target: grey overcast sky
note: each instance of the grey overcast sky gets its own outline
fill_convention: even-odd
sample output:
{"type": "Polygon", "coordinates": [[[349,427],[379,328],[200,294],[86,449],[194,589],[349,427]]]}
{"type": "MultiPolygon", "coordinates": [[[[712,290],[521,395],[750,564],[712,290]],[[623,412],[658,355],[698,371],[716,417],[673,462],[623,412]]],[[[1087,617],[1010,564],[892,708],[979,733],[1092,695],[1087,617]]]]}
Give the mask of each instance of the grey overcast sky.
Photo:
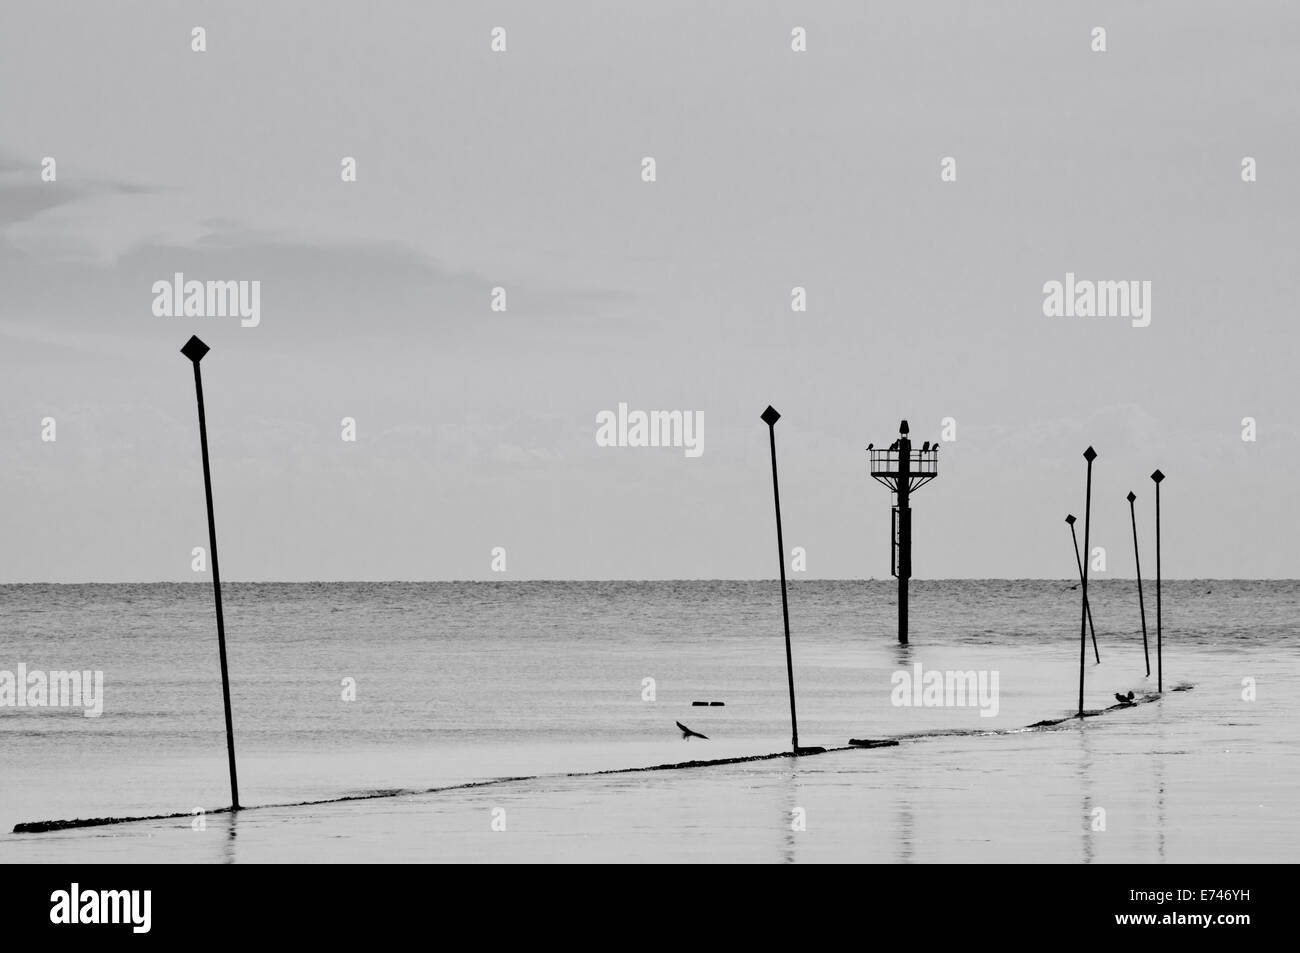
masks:
{"type": "Polygon", "coordinates": [[[0,582],[192,580],[190,550],[207,542],[192,374],[177,348],[196,332],[214,348],[203,363],[222,571],[232,580],[773,577],[776,572],[765,405],[776,405],[786,545],[806,548],[809,577],[887,577],[890,494],[869,479],[865,445],[891,441],[905,416],[919,442],[955,417],[958,437],[941,451],[941,477],[915,497],[917,577],[1067,577],[1075,571],[1063,515],[1083,512],[1084,447],[1096,445],[1092,538],[1108,549],[1108,576],[1133,574],[1127,490],[1137,491],[1144,545],[1153,546],[1152,469],[1163,468],[1164,571],[1171,577],[1298,577],[1297,180],[1300,175],[1300,3],[1024,2],[287,3],[4,3],[0,21],[0,582]],[[596,414],[618,406],[703,412],[705,452],[595,446],[596,414]],[[1152,282],[1150,327],[1121,318],[1044,317],[1043,284],[1066,276],[1152,282]],[[262,319],[154,317],[152,283],[178,272],[191,279],[260,280],[262,319]],[[341,157],[357,158],[358,182],[341,182],[341,157]],[[492,287],[507,288],[508,312],[489,309],[492,287]],[[489,571],[495,546],[507,549],[506,576],[489,571]],[[940,182],[942,157],[957,159],[957,181],[940,182]],[[807,288],[808,311],[791,311],[792,287],[807,288]],[[1257,159],[1258,182],[1242,182],[1242,157],[1257,159]],[[207,52],[191,52],[192,27],[206,28],[207,52]],[[339,439],[344,416],[357,419],[357,442],[339,439]],[[57,159],[57,182],[41,182],[43,157],[57,159]],[[641,181],[642,157],[656,158],[657,182],[641,181]],[[1107,29],[1107,52],[1091,51],[1093,27],[1107,29]],[[1257,418],[1258,441],[1241,440],[1244,416],[1257,418]],[[41,441],[42,418],[57,419],[57,441],[41,441]],[[791,51],[793,28],[807,29],[807,52],[791,51]],[[495,26],[506,29],[507,52],[490,51],[495,26]]]}

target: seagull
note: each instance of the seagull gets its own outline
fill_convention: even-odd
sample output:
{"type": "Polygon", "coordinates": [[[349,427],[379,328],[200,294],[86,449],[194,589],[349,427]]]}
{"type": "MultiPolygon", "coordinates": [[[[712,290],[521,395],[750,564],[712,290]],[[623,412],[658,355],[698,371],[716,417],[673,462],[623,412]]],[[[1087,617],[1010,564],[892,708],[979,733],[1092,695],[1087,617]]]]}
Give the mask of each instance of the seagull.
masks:
{"type": "Polygon", "coordinates": [[[1130,691],[1125,695],[1115,692],[1114,696],[1120,705],[1131,705],[1135,704],[1133,691],[1130,691]]]}
{"type": "Polygon", "coordinates": [[[873,450],[874,446],[874,443],[870,443],[866,449],[869,451],[873,450]]]}
{"type": "Polygon", "coordinates": [[[929,451],[930,445],[928,441],[923,443],[923,445],[920,451],[924,453],[929,451]]]}
{"type": "Polygon", "coordinates": [[[700,733],[694,731],[685,726],[680,722],[676,722],[676,726],[682,733],[682,738],[688,740],[692,737],[696,737],[705,740],[709,740],[708,737],[700,733]]]}

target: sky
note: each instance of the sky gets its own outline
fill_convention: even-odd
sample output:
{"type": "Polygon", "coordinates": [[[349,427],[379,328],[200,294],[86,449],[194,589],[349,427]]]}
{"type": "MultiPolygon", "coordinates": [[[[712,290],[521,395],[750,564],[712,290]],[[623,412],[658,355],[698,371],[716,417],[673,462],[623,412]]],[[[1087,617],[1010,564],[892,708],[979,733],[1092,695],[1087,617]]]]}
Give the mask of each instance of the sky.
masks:
{"type": "Polygon", "coordinates": [[[936,479],[914,496],[914,567],[917,578],[1067,577],[1076,572],[1065,514],[1085,515],[1085,447],[1094,446],[1091,544],[1106,548],[1106,577],[1134,573],[1127,491],[1135,491],[1144,570],[1154,563],[1153,469],[1161,468],[1163,566],[1166,577],[1297,578],[1297,201],[1300,197],[1300,6],[1288,2],[994,3],[501,3],[49,4],[12,0],[0,16],[0,583],[187,580],[207,534],[192,369],[178,349],[194,333],[213,348],[202,363],[222,578],[236,580],[773,578],[778,571],[765,406],[775,405],[785,549],[804,548],[808,578],[887,578],[891,494],[870,478],[866,444],[889,444],[905,417],[918,444],[956,422],[936,479]],[[195,280],[260,281],[261,319],[156,316],[152,284],[178,273],[195,280]],[[597,446],[597,414],[619,407],[702,413],[705,449],[597,446]],[[1044,284],[1078,279],[1151,282],[1150,326],[1121,317],[1045,316],[1044,284]],[[792,311],[792,288],[806,288],[807,311],[792,311]],[[342,181],[342,158],[356,159],[356,182],[342,181]],[[341,440],[343,417],[356,420],[356,441],[341,440]],[[1256,159],[1257,181],[1242,181],[1245,156],[1256,159]],[[492,310],[493,288],[506,289],[507,310],[492,310]],[[955,158],[956,181],[942,181],[943,158],[955,158]],[[192,50],[193,28],[206,30],[206,51],[192,50]]]}

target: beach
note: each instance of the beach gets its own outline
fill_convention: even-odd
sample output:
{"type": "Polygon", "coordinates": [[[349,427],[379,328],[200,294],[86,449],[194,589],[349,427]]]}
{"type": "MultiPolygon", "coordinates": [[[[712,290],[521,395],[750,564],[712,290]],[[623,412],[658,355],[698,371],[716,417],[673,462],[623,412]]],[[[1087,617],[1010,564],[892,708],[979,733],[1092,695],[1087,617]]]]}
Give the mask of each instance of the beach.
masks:
{"type": "Polygon", "coordinates": [[[1165,582],[1164,693],[1146,677],[1132,580],[1090,583],[1101,663],[1088,650],[1086,708],[1100,711],[1129,689],[1147,702],[1076,720],[1080,596],[1063,581],[914,581],[912,644],[892,641],[889,582],[795,581],[790,591],[800,744],[839,748],[853,738],[899,739],[896,746],[651,771],[625,769],[787,752],[791,743],[778,586],[775,582],[231,584],[226,609],[242,812],[221,814],[229,795],[209,586],[0,586],[5,622],[0,665],[104,670],[103,715],[51,709],[0,710],[0,823],[166,813],[183,817],[47,833],[0,835],[0,862],[515,862],[1283,862],[1300,848],[1293,702],[1300,687],[1295,625],[1300,586],[1293,582],[1165,582]],[[897,683],[919,665],[922,671],[997,673],[998,704],[904,704],[897,683]],[[681,739],[677,720],[709,738],[681,739]]]}

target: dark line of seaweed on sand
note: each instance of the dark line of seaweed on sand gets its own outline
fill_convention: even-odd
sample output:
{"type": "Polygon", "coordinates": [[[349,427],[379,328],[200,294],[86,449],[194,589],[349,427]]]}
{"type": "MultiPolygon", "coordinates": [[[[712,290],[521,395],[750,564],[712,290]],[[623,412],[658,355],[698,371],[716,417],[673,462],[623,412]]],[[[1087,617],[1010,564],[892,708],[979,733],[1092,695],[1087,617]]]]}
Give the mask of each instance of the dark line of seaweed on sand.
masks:
{"type": "MultiPolygon", "coordinates": [[[[548,775],[505,777],[424,789],[386,789],[325,799],[279,804],[240,806],[241,813],[256,810],[323,806],[341,803],[442,793],[536,780],[592,777],[720,766],[870,748],[895,747],[903,741],[917,741],[945,737],[1010,735],[1039,730],[1050,730],[1079,721],[1080,715],[1072,714],[1061,718],[1045,720],[1021,728],[985,730],[965,729],[907,733],[884,739],[854,740],[848,745],[823,749],[806,749],[718,759],[695,760],[661,765],[548,775]]],[[[187,812],[155,815],[24,822],[14,825],[13,834],[40,833],[150,821],[188,819],[193,814],[187,812]]],[[[1148,693],[1129,703],[1112,705],[1104,709],[1085,711],[1082,717],[1094,717],[1119,709],[1125,709],[1159,700],[1160,693],[1148,693]]],[[[230,806],[211,810],[209,814],[231,813],[230,806]]],[[[1179,685],[1173,691],[1190,690],[1192,685],[1179,685]]]]}

